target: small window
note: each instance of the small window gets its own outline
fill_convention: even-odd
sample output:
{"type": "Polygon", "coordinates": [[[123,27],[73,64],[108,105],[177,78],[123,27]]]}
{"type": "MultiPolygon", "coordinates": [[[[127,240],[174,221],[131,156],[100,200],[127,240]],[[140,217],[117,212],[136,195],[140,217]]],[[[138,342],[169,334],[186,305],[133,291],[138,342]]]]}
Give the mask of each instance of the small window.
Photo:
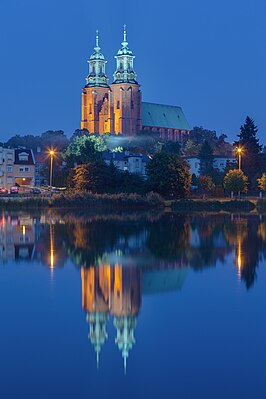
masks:
{"type": "Polygon", "coordinates": [[[115,108],[120,109],[120,101],[117,101],[117,107],[115,108]]]}
{"type": "Polygon", "coordinates": [[[7,160],[13,160],[13,156],[12,153],[8,153],[7,156],[7,160]]]}
{"type": "Polygon", "coordinates": [[[13,171],[13,167],[11,166],[7,166],[7,172],[12,172],[13,171]]]}
{"type": "Polygon", "coordinates": [[[29,167],[25,167],[25,172],[29,172],[29,167]]]}
{"type": "Polygon", "coordinates": [[[29,154],[25,152],[22,152],[18,154],[19,161],[28,161],[29,155],[29,154]]]}
{"type": "Polygon", "coordinates": [[[12,177],[8,177],[7,179],[7,183],[10,184],[14,183],[13,182],[13,181],[12,177]]]}
{"type": "Polygon", "coordinates": [[[20,172],[24,172],[24,168],[22,167],[20,167],[19,170],[20,172]]]}

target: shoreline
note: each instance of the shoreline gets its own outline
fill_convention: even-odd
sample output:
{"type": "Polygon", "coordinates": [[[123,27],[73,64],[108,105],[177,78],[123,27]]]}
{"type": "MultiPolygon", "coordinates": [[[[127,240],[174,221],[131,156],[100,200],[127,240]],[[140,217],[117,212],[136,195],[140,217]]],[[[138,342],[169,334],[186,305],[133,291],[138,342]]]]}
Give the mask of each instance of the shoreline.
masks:
{"type": "Polygon", "coordinates": [[[253,212],[266,212],[266,199],[228,199],[230,198],[218,199],[209,198],[207,199],[187,199],[165,200],[156,193],[149,193],[145,195],[121,193],[122,194],[103,194],[81,193],[77,192],[73,193],[55,195],[51,198],[47,197],[34,197],[26,198],[24,197],[0,198],[0,207],[2,210],[45,209],[54,209],[58,208],[71,209],[84,209],[115,208],[116,210],[139,209],[151,209],[178,212],[230,212],[234,211],[253,212]]]}

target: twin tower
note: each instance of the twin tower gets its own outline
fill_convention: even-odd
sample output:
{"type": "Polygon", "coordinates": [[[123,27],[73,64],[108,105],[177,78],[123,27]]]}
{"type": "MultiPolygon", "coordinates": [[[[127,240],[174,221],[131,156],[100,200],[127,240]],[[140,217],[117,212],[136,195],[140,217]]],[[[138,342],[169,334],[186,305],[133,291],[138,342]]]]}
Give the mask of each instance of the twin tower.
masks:
{"type": "Polygon", "coordinates": [[[124,133],[130,135],[136,135],[142,127],[142,96],[133,64],[135,58],[128,45],[127,38],[126,26],[124,26],[124,36],[121,49],[119,49],[115,58],[117,63],[113,83],[109,84],[105,69],[107,62],[100,50],[98,31],[96,33],[96,43],[94,51],[89,60],[89,72],[86,80],[86,84],[82,91],[82,112],[81,129],[86,129],[91,133],[105,134],[103,133],[119,134],[124,133]]]}

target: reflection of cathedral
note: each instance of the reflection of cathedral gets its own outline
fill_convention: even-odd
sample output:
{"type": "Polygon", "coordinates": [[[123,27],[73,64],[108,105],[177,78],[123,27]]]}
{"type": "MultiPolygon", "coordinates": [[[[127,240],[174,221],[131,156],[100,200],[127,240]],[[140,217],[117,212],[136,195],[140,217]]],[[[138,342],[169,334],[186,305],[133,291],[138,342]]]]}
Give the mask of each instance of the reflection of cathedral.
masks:
{"type": "Polygon", "coordinates": [[[106,328],[109,313],[114,317],[114,324],[117,333],[115,342],[121,352],[126,370],[127,360],[130,351],[135,343],[134,332],[142,301],[142,294],[149,294],[157,292],[172,290],[177,290],[181,288],[184,278],[183,270],[153,271],[154,272],[144,271],[136,266],[130,267],[124,267],[118,264],[111,266],[108,264],[95,267],[81,268],[82,288],[82,305],[87,314],[87,320],[90,326],[89,338],[95,350],[97,358],[97,364],[99,364],[99,357],[101,349],[104,344],[107,337],[106,328]]]}
{"type": "Polygon", "coordinates": [[[117,330],[117,335],[116,342],[124,360],[124,366],[126,369],[126,363],[129,353],[135,342],[134,333],[134,329],[136,325],[136,318],[139,312],[141,305],[141,271],[137,268],[123,268],[120,264],[113,267],[109,265],[102,265],[96,268],[92,267],[87,269],[82,268],[81,272],[82,282],[82,304],[84,309],[87,313],[87,320],[90,326],[90,330],[89,337],[97,355],[97,365],[99,362],[99,354],[107,336],[106,327],[109,312],[114,318],[114,325],[117,330]]]}

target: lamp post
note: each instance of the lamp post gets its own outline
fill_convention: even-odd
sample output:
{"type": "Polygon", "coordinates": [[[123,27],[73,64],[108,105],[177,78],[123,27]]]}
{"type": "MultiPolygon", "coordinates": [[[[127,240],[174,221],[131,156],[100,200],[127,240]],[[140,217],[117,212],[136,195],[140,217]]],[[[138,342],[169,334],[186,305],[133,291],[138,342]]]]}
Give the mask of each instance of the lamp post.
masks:
{"type": "MultiPolygon", "coordinates": [[[[238,170],[241,171],[241,157],[242,151],[243,151],[241,147],[239,147],[237,148],[238,160],[238,170]]],[[[239,200],[240,198],[240,194],[241,194],[239,190],[238,194],[239,200]]]]}
{"type": "Polygon", "coordinates": [[[242,148],[240,147],[237,148],[238,160],[238,168],[240,172],[241,169],[241,160],[242,148]]]}
{"type": "Polygon", "coordinates": [[[50,150],[49,152],[50,158],[50,188],[52,191],[52,183],[53,167],[53,160],[55,153],[55,151],[54,150],[50,150]]]}

